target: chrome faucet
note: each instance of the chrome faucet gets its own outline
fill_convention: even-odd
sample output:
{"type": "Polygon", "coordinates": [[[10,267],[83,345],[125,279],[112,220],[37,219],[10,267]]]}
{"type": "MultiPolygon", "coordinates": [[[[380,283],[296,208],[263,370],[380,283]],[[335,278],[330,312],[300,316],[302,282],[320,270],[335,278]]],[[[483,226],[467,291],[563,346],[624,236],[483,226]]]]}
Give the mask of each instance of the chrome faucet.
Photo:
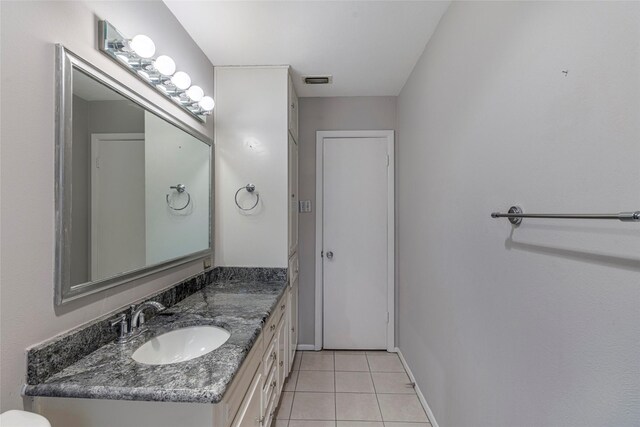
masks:
{"type": "Polygon", "coordinates": [[[158,311],[164,310],[166,307],[159,303],[154,301],[146,301],[138,306],[132,305],[131,310],[130,319],[128,319],[126,314],[123,313],[110,321],[111,328],[118,326],[119,328],[119,332],[115,343],[124,343],[128,342],[142,332],[142,326],[145,322],[144,311],[146,309],[152,308],[158,311]]]}
{"type": "Polygon", "coordinates": [[[131,322],[131,333],[135,332],[145,323],[144,310],[150,308],[160,311],[164,310],[166,307],[159,303],[154,301],[148,301],[141,304],[136,308],[132,305],[131,322]]]}

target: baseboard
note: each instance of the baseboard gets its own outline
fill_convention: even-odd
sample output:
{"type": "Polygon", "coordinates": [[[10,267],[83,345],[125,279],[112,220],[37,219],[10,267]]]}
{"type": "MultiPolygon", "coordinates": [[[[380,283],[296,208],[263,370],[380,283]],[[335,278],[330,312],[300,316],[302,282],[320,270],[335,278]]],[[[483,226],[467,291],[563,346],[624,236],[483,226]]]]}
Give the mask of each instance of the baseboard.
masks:
{"type": "Polygon", "coordinates": [[[412,372],[405,359],[400,349],[396,347],[395,351],[398,355],[410,379],[415,385],[415,390],[420,401],[433,427],[439,427],[434,415],[426,400],[417,383],[415,377],[412,372]]]}
{"type": "Polygon", "coordinates": [[[315,345],[313,344],[298,344],[297,346],[297,350],[300,351],[314,351],[315,349],[315,345]]]}

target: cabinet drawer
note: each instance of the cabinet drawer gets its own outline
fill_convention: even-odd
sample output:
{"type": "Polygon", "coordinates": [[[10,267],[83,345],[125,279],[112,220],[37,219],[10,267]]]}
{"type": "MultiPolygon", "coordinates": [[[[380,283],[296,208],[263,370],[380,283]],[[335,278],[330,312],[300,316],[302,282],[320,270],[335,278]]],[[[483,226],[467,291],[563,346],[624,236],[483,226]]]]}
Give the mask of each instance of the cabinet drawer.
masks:
{"type": "Polygon", "coordinates": [[[274,312],[271,316],[267,321],[264,327],[263,331],[265,347],[265,353],[266,353],[275,334],[276,333],[278,312],[274,310],[274,312]]]}
{"type": "Polygon", "coordinates": [[[242,406],[238,410],[232,425],[234,427],[262,427],[261,423],[262,419],[261,414],[261,406],[262,374],[258,371],[250,384],[249,389],[246,394],[246,399],[242,402],[242,406]]]}
{"type": "MultiPolygon", "coordinates": [[[[242,365],[238,374],[234,379],[224,397],[227,423],[224,424],[229,426],[229,422],[234,419],[247,393],[247,389],[257,376],[258,380],[263,378],[260,368],[262,352],[260,350],[262,347],[262,336],[260,336],[242,365]]],[[[258,393],[263,389],[262,380],[260,382],[258,393]]]]}
{"type": "Polygon", "coordinates": [[[278,395],[275,393],[273,393],[270,400],[266,406],[265,411],[263,417],[263,422],[262,427],[270,427],[272,423],[276,416],[276,412],[278,403],[278,395]]]}
{"type": "MultiPolygon", "coordinates": [[[[284,296],[280,301],[276,311],[278,319],[278,323],[283,317],[285,313],[286,315],[289,304],[288,293],[288,289],[284,296]]],[[[275,329],[278,330],[278,328],[275,329]]]]}
{"type": "Polygon", "coordinates": [[[284,304],[286,309],[286,291],[278,302],[273,311],[271,315],[267,321],[263,330],[265,346],[265,350],[268,346],[266,344],[270,343],[276,332],[277,326],[281,317],[284,311],[279,308],[284,304]]]}
{"type": "Polygon", "coordinates": [[[277,377],[278,381],[278,385],[281,387],[284,383],[288,373],[287,365],[288,351],[287,343],[288,339],[288,334],[287,327],[288,323],[287,316],[283,316],[279,324],[278,328],[278,332],[276,336],[278,343],[278,360],[277,367],[278,375],[277,377]]]}
{"type": "Polygon", "coordinates": [[[262,371],[265,376],[269,374],[277,359],[277,341],[274,339],[272,339],[268,346],[263,356],[262,363],[262,371]]]}
{"type": "MultiPolygon", "coordinates": [[[[266,379],[263,386],[262,397],[263,402],[269,402],[273,400],[277,397],[278,393],[278,370],[276,365],[274,364],[268,376],[265,377],[266,379]]],[[[264,415],[266,419],[270,415],[266,411],[264,415]]]]}

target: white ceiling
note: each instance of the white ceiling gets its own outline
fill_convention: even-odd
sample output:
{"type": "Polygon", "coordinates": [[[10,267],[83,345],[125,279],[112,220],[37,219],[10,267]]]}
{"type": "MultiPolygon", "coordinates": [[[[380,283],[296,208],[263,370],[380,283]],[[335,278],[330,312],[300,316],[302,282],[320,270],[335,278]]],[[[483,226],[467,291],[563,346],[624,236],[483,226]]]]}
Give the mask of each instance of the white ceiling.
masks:
{"type": "Polygon", "coordinates": [[[398,95],[450,1],[209,1],[163,0],[214,65],[277,65],[288,64],[292,66],[296,90],[299,96],[367,96],[398,95]],[[315,86],[303,85],[302,75],[331,74],[334,82],[329,85],[315,86]]]}

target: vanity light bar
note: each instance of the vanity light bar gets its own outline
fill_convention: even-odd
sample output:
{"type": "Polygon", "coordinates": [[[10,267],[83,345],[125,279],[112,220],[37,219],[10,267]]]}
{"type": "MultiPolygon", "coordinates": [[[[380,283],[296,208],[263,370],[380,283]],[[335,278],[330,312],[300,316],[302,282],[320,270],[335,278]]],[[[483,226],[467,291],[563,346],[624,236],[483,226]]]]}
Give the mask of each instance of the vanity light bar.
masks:
{"type": "Polygon", "coordinates": [[[176,65],[173,59],[166,55],[155,56],[156,52],[155,44],[148,36],[140,34],[130,39],[125,36],[106,20],[101,20],[99,24],[99,49],[116,62],[171,99],[184,109],[201,121],[205,121],[207,115],[211,114],[214,107],[214,100],[209,96],[205,96],[204,91],[198,86],[192,84],[190,76],[185,71],[176,71],[176,65]]]}

